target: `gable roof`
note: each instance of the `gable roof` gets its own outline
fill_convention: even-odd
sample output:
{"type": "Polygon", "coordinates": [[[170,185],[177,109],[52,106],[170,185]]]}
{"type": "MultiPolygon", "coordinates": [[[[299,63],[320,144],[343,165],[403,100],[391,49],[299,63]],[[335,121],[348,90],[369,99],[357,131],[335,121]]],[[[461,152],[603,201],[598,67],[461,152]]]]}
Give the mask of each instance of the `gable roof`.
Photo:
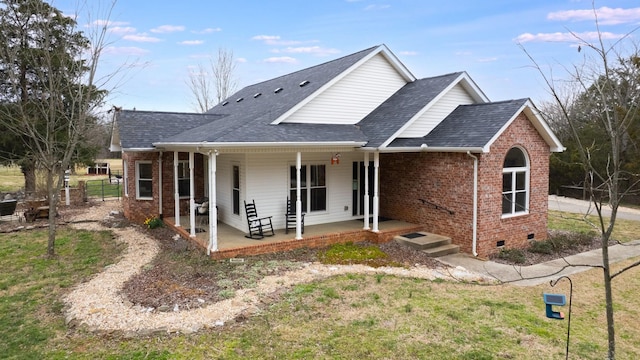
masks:
{"type": "Polygon", "coordinates": [[[200,142],[221,143],[280,142],[293,139],[297,142],[332,141],[344,141],[349,135],[357,142],[366,142],[365,138],[355,126],[320,126],[316,124],[271,124],[277,119],[339,75],[369,55],[380,51],[378,45],[344,57],[269,80],[245,87],[221,103],[211,109],[206,113],[225,115],[224,121],[214,122],[182,132],[158,142],[160,144],[200,142]],[[293,136],[287,134],[293,130],[293,136]]]}
{"type": "Polygon", "coordinates": [[[542,119],[538,116],[534,106],[529,99],[518,99],[491,103],[464,105],[460,105],[429,133],[425,137],[413,138],[397,138],[388,147],[393,148],[415,148],[419,147],[424,150],[430,148],[434,151],[477,151],[488,152],[491,145],[514,120],[520,113],[524,112],[553,151],[563,151],[564,148],[542,119]]]}
{"type": "Polygon", "coordinates": [[[422,151],[426,147],[434,151],[487,151],[490,145],[523,110],[554,152],[564,149],[528,99],[488,103],[488,99],[465,72],[460,72],[416,80],[384,45],[373,47],[318,65],[245,87],[204,114],[134,111],[121,111],[117,114],[112,133],[112,147],[114,151],[124,149],[131,151],[200,146],[218,147],[277,146],[321,146],[334,145],[390,151],[422,151]],[[356,124],[287,123],[282,120],[370,59],[378,55],[383,56],[408,83],[401,87],[356,124]],[[412,138],[397,138],[454,87],[462,85],[472,100],[482,104],[459,106],[439,123],[432,122],[433,129],[424,137],[412,138]]]}
{"type": "Polygon", "coordinates": [[[375,148],[380,146],[430,103],[457,79],[463,73],[459,72],[445,75],[417,80],[407,84],[403,87],[357,124],[369,140],[367,147],[371,147],[375,148]]]}

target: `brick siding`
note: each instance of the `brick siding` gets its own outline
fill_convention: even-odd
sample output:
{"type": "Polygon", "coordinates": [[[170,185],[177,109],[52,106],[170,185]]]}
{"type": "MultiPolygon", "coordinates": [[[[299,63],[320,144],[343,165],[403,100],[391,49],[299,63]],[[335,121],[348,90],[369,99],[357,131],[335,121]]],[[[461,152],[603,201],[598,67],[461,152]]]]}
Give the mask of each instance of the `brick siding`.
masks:
{"type": "MultiPolygon", "coordinates": [[[[549,147],[524,114],[520,114],[492,146],[489,153],[475,155],[479,157],[478,180],[478,203],[477,252],[480,257],[486,257],[498,251],[497,242],[504,240],[506,248],[521,248],[528,245],[528,237],[531,233],[536,240],[547,239],[547,207],[549,156],[549,147]],[[501,215],[502,181],[502,170],[505,155],[514,145],[525,149],[530,161],[530,212],[526,215],[503,219],[501,215]]],[[[473,158],[465,153],[425,153],[381,154],[381,215],[392,218],[424,225],[428,231],[451,237],[453,243],[461,246],[461,252],[472,253],[473,225],[473,158]],[[452,214],[435,206],[423,203],[418,199],[424,199],[452,212],[452,214]]]]}
{"type": "MultiPolygon", "coordinates": [[[[123,152],[122,159],[127,163],[127,172],[129,179],[126,183],[128,196],[123,196],[123,207],[124,215],[131,221],[139,223],[143,223],[147,217],[160,215],[159,206],[159,194],[158,183],[159,167],[159,152],[123,152]],[[153,181],[153,200],[142,200],[136,199],[135,166],[136,161],[144,161],[152,161],[153,181]]],[[[162,190],[162,217],[174,216],[175,212],[174,195],[175,191],[174,186],[174,168],[173,161],[174,157],[173,152],[162,153],[162,175],[163,179],[162,190]]],[[[194,159],[195,199],[201,199],[204,195],[204,161],[205,157],[201,154],[195,154],[194,159]]],[[[180,199],[180,209],[181,215],[187,215],[189,211],[189,199],[180,199]]],[[[188,160],[188,153],[179,153],[179,160],[188,160]]]]}

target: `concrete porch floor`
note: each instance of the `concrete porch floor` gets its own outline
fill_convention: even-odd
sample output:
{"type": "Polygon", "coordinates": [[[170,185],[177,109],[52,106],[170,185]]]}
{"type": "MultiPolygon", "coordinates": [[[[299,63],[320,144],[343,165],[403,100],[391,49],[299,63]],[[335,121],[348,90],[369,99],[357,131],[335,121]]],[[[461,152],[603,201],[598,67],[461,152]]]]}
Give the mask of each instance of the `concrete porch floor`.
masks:
{"type": "MultiPolygon", "coordinates": [[[[389,220],[379,221],[379,233],[363,229],[364,224],[362,219],[315,225],[306,225],[301,240],[295,240],[295,231],[290,230],[287,235],[284,229],[275,229],[275,235],[265,237],[259,240],[246,238],[247,232],[241,231],[221,222],[218,222],[218,251],[210,253],[213,258],[227,258],[242,255],[252,255],[271,252],[288,250],[305,247],[319,247],[341,242],[358,241],[366,240],[377,243],[389,241],[396,235],[424,230],[422,226],[397,220],[389,220]]],[[[206,250],[209,239],[208,224],[196,222],[196,228],[205,231],[197,233],[195,238],[189,237],[189,216],[180,217],[181,227],[175,227],[173,218],[165,218],[165,223],[176,230],[180,235],[193,241],[206,250]]]]}

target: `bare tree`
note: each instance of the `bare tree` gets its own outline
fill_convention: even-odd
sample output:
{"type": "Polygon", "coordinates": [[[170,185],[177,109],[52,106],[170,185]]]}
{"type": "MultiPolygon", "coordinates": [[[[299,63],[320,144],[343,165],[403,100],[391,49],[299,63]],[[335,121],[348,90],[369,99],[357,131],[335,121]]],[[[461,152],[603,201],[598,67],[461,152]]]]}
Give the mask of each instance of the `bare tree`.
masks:
{"type": "Polygon", "coordinates": [[[218,48],[217,58],[210,60],[208,69],[200,63],[195,71],[189,73],[189,79],[187,83],[195,100],[194,104],[196,111],[205,112],[225,99],[233,93],[237,88],[237,82],[235,78],[236,63],[232,51],[222,48],[218,48]]]}
{"type": "Polygon", "coordinates": [[[561,79],[554,78],[551,71],[545,71],[527,51],[523,49],[542,77],[552,97],[555,108],[550,122],[558,125],[558,121],[566,125],[565,130],[569,132],[578,151],[581,165],[587,175],[584,184],[586,192],[597,214],[597,222],[591,222],[584,218],[600,233],[602,265],[597,267],[602,268],[606,303],[606,312],[608,336],[608,359],[615,359],[615,331],[612,280],[626,271],[640,265],[640,260],[614,272],[610,264],[608,247],[616,222],[618,209],[624,197],[637,190],[638,175],[627,171],[623,166],[623,156],[629,145],[629,131],[640,115],[638,104],[640,93],[640,65],[638,49],[634,46],[631,50],[624,48],[631,44],[628,36],[612,43],[607,43],[603,38],[598,24],[597,13],[594,7],[598,37],[593,43],[572,32],[578,46],[578,50],[584,53],[585,59],[583,63],[564,68],[567,78],[561,79]],[[585,123],[603,128],[603,137],[596,146],[593,141],[586,141],[581,128],[585,123]],[[608,216],[603,211],[607,206],[610,211],[608,216]]]}
{"type": "MultiPolygon", "coordinates": [[[[16,141],[21,141],[37,164],[46,173],[47,194],[49,205],[49,228],[47,254],[50,258],[55,255],[56,211],[60,192],[64,179],[64,171],[68,168],[80,145],[86,141],[86,134],[96,118],[94,112],[107,93],[100,89],[96,75],[100,56],[106,44],[107,21],[101,21],[96,29],[80,31],[77,22],[42,0],[4,0],[0,20],[1,31],[9,26],[20,31],[3,31],[3,40],[15,46],[4,46],[1,51],[3,84],[5,88],[0,103],[0,125],[15,136],[16,141]]],[[[107,12],[108,16],[115,5],[113,1],[107,12]]]]}

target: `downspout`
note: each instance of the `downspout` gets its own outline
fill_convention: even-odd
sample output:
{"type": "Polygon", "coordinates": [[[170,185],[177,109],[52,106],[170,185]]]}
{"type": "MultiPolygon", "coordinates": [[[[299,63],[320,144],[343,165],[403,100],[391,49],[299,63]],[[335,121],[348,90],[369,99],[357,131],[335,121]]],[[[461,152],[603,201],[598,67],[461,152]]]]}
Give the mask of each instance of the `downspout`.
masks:
{"type": "Polygon", "coordinates": [[[473,256],[478,256],[477,247],[477,215],[478,209],[477,211],[478,195],[478,157],[474,155],[468,150],[466,154],[474,159],[474,166],[473,189],[473,221],[472,252],[473,256]]]}
{"type": "Polygon", "coordinates": [[[158,213],[159,211],[159,216],[162,220],[163,216],[163,164],[162,159],[163,153],[164,152],[160,151],[158,160],[159,166],[159,177],[158,175],[159,181],[159,205],[158,213]]]}

